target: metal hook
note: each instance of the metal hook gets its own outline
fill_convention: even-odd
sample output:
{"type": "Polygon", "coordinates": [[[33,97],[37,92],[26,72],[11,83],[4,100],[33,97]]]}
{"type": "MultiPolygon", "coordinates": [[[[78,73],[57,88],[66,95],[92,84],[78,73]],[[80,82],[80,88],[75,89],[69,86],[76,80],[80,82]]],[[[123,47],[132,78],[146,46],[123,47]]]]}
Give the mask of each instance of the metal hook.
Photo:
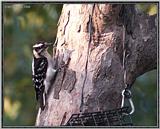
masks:
{"type": "Polygon", "coordinates": [[[131,107],[132,110],[131,110],[129,114],[133,114],[135,110],[133,102],[131,98],[129,100],[131,107]]]}
{"type": "Polygon", "coordinates": [[[131,91],[128,89],[124,89],[122,92],[122,100],[121,107],[124,107],[124,104],[125,98],[128,99],[131,107],[131,111],[127,114],[131,114],[134,113],[135,110],[133,102],[131,96],[131,91]]]}

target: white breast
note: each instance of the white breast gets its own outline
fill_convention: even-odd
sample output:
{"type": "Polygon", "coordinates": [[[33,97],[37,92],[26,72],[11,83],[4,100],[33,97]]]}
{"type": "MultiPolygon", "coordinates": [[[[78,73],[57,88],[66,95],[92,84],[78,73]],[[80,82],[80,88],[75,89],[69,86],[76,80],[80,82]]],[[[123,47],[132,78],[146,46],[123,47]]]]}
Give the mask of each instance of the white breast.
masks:
{"type": "Polygon", "coordinates": [[[46,78],[44,82],[46,94],[48,90],[48,89],[51,85],[51,80],[54,78],[56,71],[57,70],[53,69],[52,60],[51,56],[47,56],[48,64],[48,66],[46,74],[46,78]]]}

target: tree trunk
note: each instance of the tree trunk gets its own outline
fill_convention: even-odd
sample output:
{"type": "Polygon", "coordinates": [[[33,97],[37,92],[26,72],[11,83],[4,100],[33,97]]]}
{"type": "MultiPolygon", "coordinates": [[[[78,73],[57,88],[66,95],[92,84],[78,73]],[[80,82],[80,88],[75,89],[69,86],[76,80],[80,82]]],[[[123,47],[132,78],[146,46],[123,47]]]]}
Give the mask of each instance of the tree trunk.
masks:
{"type": "Polygon", "coordinates": [[[126,80],[127,84],[132,85],[137,77],[148,71],[156,68],[157,60],[156,61],[157,51],[156,45],[157,41],[157,16],[149,16],[145,14],[141,14],[136,11],[133,4],[132,5],[106,4],[64,4],[58,25],[57,40],[56,55],[54,55],[55,65],[56,68],[61,68],[58,72],[50,91],[45,109],[41,114],[37,116],[36,126],[56,126],[65,125],[73,113],[87,112],[100,111],[112,109],[120,107],[122,97],[121,96],[121,91],[125,88],[123,75],[124,71],[122,66],[123,54],[123,42],[126,45],[127,59],[125,63],[127,75],[126,80]]]}

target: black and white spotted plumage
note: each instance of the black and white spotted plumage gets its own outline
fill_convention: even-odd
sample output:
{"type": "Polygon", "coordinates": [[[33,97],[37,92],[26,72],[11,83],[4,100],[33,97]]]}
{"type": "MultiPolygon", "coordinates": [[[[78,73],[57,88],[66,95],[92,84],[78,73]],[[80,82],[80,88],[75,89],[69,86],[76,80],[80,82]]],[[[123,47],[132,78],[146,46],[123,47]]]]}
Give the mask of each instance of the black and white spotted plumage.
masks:
{"type": "Polygon", "coordinates": [[[46,95],[49,87],[51,83],[50,83],[53,76],[56,71],[56,70],[53,69],[52,64],[52,59],[48,52],[47,51],[48,46],[52,44],[50,44],[45,42],[39,42],[33,46],[33,52],[32,69],[32,79],[33,81],[36,94],[36,100],[39,102],[41,110],[45,110],[44,109],[46,102],[46,95]]]}
{"type": "Polygon", "coordinates": [[[45,101],[45,87],[44,83],[46,76],[47,69],[48,65],[47,59],[46,57],[36,58],[34,56],[33,60],[34,64],[32,76],[35,90],[36,92],[36,100],[39,101],[41,109],[43,110],[44,109],[45,101]]]}

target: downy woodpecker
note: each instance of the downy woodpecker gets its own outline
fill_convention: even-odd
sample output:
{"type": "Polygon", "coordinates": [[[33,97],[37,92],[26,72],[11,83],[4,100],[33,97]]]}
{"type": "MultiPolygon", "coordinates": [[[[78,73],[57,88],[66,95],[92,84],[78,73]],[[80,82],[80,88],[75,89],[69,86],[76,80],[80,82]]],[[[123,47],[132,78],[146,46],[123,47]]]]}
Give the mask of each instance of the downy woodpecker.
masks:
{"type": "Polygon", "coordinates": [[[32,69],[32,79],[33,81],[36,94],[36,100],[39,102],[41,110],[44,110],[46,102],[46,97],[48,89],[49,88],[51,84],[51,80],[52,80],[57,70],[53,69],[53,60],[51,56],[48,52],[47,50],[49,46],[54,45],[51,43],[49,43],[41,41],[33,45],[33,52],[32,69]]]}

